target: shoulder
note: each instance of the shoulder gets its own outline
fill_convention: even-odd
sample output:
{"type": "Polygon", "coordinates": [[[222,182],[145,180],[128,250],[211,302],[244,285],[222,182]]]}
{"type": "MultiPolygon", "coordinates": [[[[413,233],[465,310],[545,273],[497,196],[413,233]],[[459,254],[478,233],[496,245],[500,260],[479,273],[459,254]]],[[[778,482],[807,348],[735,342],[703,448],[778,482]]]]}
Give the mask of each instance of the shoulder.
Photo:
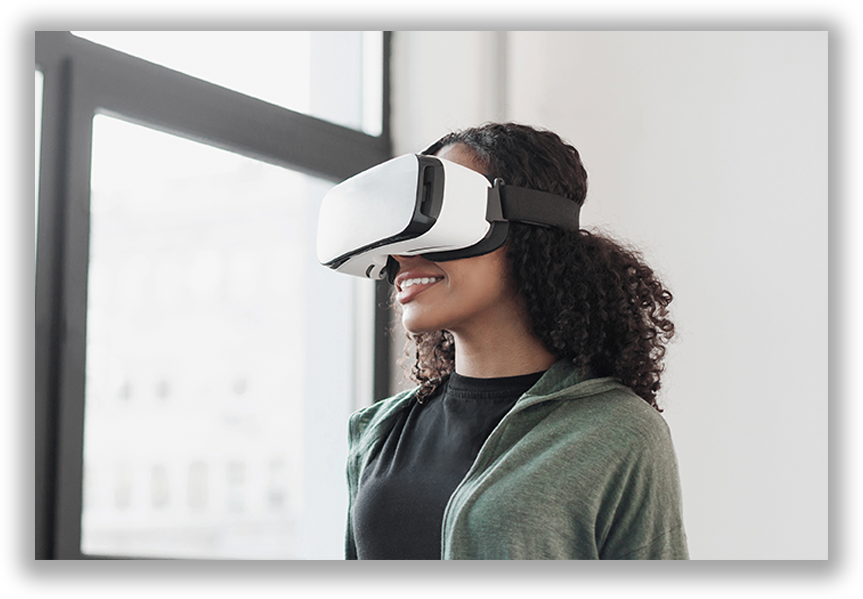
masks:
{"type": "Polygon", "coordinates": [[[415,388],[377,402],[355,412],[350,416],[348,425],[351,448],[357,446],[361,439],[370,435],[379,436],[374,434],[385,428],[395,415],[408,406],[413,399],[417,389],[415,388]]]}
{"type": "Polygon", "coordinates": [[[589,415],[596,424],[624,438],[628,438],[633,442],[642,442],[661,441],[669,436],[669,430],[666,422],[660,413],[629,388],[616,382],[615,385],[603,391],[572,403],[575,412],[585,415],[589,415]]]}
{"type": "Polygon", "coordinates": [[[536,406],[546,416],[536,432],[543,432],[550,437],[557,437],[575,442],[578,447],[587,442],[597,451],[603,449],[617,453],[632,454],[649,450],[665,453],[672,450],[670,430],[661,414],[630,389],[611,378],[596,378],[561,387],[548,396],[547,400],[536,406]]]}

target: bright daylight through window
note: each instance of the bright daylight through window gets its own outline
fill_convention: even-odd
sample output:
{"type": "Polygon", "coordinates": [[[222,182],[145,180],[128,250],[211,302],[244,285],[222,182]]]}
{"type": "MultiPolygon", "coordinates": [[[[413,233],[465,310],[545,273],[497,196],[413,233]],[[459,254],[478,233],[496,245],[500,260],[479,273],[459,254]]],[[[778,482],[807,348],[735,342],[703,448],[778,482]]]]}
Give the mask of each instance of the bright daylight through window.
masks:
{"type": "Polygon", "coordinates": [[[43,76],[41,72],[37,71],[35,73],[35,156],[35,212],[36,234],[33,238],[38,240],[38,208],[40,168],[41,134],[42,91],[43,83],[43,76]]]}
{"type": "Polygon", "coordinates": [[[380,135],[382,131],[383,32],[299,31],[129,31],[122,32],[88,31],[73,33],[84,38],[207,81],[292,110],[320,118],[373,135],[380,135]]]}
{"type": "Polygon", "coordinates": [[[36,216],[42,218],[43,277],[37,280],[37,348],[46,348],[37,368],[37,441],[45,450],[36,461],[44,502],[37,502],[37,554],[40,558],[119,557],[223,559],[341,559],[347,499],[344,475],[347,416],[373,398],[375,284],[335,274],[319,265],[314,250],[319,201],[336,181],[390,155],[384,133],[384,33],[350,32],[37,32],[36,111],[36,216]],[[51,160],[46,189],[39,198],[41,146],[51,160]],[[49,272],[62,273],[63,287],[54,287],[49,272]],[[59,231],[56,244],[44,231],[59,231]]]}
{"type": "Polygon", "coordinates": [[[294,531],[303,513],[303,406],[305,333],[303,288],[287,277],[295,263],[308,263],[310,209],[329,185],[314,178],[101,115],[94,122],[90,265],[88,304],[84,501],[82,549],[88,553],[199,556],[293,556],[297,551],[294,531]]]}

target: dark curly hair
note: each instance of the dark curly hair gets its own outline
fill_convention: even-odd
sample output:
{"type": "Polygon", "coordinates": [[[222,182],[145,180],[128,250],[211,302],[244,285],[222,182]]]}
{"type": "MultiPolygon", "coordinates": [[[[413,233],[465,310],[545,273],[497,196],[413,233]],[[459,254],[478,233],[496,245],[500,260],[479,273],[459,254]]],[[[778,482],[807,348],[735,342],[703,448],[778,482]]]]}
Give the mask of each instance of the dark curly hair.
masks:
{"type": "MultiPolygon", "coordinates": [[[[673,298],[638,252],[603,235],[582,230],[576,232],[512,222],[507,241],[507,256],[513,281],[525,303],[534,334],[556,358],[571,360],[584,376],[613,376],[661,412],[656,402],[666,345],[675,332],[667,308],[673,298]]],[[[552,132],[514,123],[494,123],[447,134],[423,153],[432,154],[446,146],[460,144],[469,149],[490,177],[499,177],[508,184],[545,191],[569,198],[581,206],[586,198],[587,175],[577,150],[552,132]]],[[[409,335],[408,351],[416,358],[409,377],[421,385],[418,398],[428,397],[454,369],[455,344],[448,330],[409,335]]]]}

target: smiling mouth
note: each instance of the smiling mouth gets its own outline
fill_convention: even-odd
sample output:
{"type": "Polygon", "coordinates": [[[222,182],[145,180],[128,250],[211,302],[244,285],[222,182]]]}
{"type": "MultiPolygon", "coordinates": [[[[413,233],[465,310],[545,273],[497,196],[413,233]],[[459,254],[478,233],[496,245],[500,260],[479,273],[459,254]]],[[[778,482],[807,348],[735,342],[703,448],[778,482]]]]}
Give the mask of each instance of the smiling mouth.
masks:
{"type": "Polygon", "coordinates": [[[403,280],[400,284],[400,290],[405,290],[413,286],[418,285],[424,285],[434,283],[441,279],[437,277],[422,277],[420,278],[415,278],[403,280]]]}
{"type": "Polygon", "coordinates": [[[418,295],[431,288],[445,278],[443,277],[415,277],[408,278],[398,282],[398,293],[396,298],[399,303],[404,304],[412,301],[418,295]]]}

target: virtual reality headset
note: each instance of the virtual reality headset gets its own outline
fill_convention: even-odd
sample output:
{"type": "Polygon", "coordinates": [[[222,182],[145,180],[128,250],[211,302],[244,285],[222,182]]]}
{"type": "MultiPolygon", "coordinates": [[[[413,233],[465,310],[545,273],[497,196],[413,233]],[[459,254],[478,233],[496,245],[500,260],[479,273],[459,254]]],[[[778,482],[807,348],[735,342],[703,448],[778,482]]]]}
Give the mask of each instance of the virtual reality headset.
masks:
{"type": "Polygon", "coordinates": [[[393,278],[399,267],[392,255],[420,255],[432,261],[446,261],[482,255],[498,249],[505,243],[511,221],[575,231],[579,230],[579,205],[573,200],[545,192],[507,185],[500,179],[492,180],[474,170],[435,156],[410,154],[395,158],[364,171],[333,187],[324,198],[320,209],[317,239],[317,256],[320,263],[339,272],[374,279],[393,278]]]}

